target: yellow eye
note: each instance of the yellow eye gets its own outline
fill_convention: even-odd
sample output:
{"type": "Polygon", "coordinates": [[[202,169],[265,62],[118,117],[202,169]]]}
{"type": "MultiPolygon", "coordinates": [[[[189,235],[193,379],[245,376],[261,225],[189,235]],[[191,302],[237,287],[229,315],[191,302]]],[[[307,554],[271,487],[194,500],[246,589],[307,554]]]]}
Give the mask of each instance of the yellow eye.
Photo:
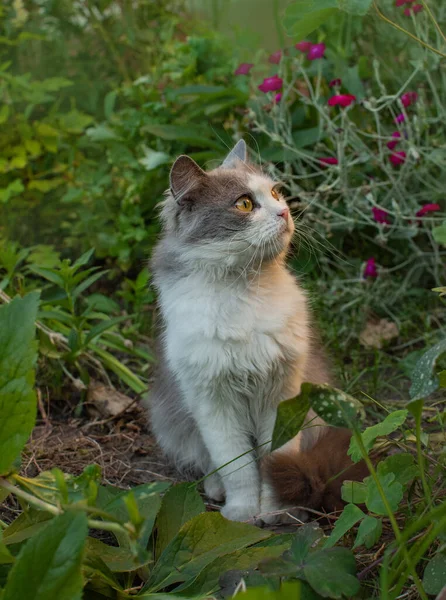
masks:
{"type": "Polygon", "coordinates": [[[253,209],[253,204],[250,198],[246,196],[243,196],[237,200],[235,204],[235,207],[239,210],[243,212],[251,212],[253,209]]]}
{"type": "Polygon", "coordinates": [[[280,199],[278,191],[274,188],[271,191],[271,195],[272,195],[274,199],[278,200],[280,199]]]}

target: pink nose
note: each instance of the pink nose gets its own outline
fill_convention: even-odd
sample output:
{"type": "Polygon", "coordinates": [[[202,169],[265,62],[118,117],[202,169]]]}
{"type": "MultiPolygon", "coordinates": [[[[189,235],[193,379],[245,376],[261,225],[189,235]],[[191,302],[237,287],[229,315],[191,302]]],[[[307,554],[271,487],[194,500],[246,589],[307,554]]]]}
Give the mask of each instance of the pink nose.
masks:
{"type": "Polygon", "coordinates": [[[288,220],[289,213],[289,209],[287,208],[283,208],[278,214],[278,216],[282,217],[286,220],[288,220]]]}

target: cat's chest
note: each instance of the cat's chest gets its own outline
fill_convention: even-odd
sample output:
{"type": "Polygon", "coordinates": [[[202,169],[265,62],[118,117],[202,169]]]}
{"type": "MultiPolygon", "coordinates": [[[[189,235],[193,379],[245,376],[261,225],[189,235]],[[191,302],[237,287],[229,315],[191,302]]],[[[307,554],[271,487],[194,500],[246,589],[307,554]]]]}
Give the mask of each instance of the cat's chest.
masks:
{"type": "Polygon", "coordinates": [[[268,285],[259,285],[248,290],[242,286],[210,284],[199,277],[191,277],[177,283],[175,289],[165,290],[162,294],[163,311],[167,325],[166,335],[167,351],[170,360],[192,370],[207,370],[210,377],[218,376],[226,372],[267,373],[277,368],[278,363],[291,360],[303,350],[302,344],[306,336],[306,316],[303,296],[299,295],[300,290],[286,279],[283,292],[268,285]],[[302,313],[299,320],[299,309],[302,313]]]}

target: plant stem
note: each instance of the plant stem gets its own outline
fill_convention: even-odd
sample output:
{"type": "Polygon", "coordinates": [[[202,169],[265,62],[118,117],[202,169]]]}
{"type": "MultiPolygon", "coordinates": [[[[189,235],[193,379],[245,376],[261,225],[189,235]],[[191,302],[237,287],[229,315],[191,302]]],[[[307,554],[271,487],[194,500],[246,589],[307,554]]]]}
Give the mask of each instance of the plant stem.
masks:
{"type": "Polygon", "coordinates": [[[434,25],[437,30],[444,41],[446,42],[446,36],[443,32],[438,22],[435,18],[428,4],[425,0],[421,0],[421,4],[422,4],[434,25]]]}
{"type": "Polygon", "coordinates": [[[374,0],[373,5],[378,16],[384,21],[396,29],[410,37],[428,49],[446,59],[446,54],[436,49],[422,40],[418,37],[391,20],[384,15],[379,8],[377,4],[376,0],[374,0]]]}

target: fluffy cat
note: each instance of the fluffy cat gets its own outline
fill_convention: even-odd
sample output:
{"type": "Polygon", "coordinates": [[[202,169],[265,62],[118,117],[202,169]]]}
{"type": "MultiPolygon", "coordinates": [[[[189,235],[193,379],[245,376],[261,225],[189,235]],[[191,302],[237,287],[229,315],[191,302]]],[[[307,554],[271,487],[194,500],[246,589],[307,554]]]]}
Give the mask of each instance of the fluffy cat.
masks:
{"type": "Polygon", "coordinates": [[[327,428],[326,432],[309,451],[296,451],[291,442],[264,459],[262,467],[264,477],[270,482],[278,505],[283,508],[290,507],[302,507],[326,511],[328,513],[342,510],[345,504],[341,497],[341,491],[342,483],[346,480],[360,481],[370,473],[364,460],[354,464],[347,454],[352,434],[350,430],[342,428],[327,428]]]}
{"type": "MultiPolygon", "coordinates": [[[[163,327],[161,339],[160,369],[150,398],[152,429],[161,447],[179,469],[195,476],[211,474],[204,482],[206,495],[217,501],[227,498],[221,514],[232,520],[244,520],[277,509],[277,498],[266,480],[262,485],[258,459],[268,454],[278,402],[298,395],[302,381],[321,383],[329,379],[323,360],[312,341],[306,297],[294,277],[285,267],[285,258],[294,230],[293,220],[276,182],[247,162],[245,144],[241,139],[218,168],[206,173],[188,156],[180,156],[173,165],[170,176],[170,189],[162,206],[163,235],[155,250],[152,265],[154,283],[159,293],[159,304],[163,327]]],[[[310,449],[326,428],[321,420],[310,414],[311,426],[300,433],[297,444],[300,449],[310,449]]]]}

